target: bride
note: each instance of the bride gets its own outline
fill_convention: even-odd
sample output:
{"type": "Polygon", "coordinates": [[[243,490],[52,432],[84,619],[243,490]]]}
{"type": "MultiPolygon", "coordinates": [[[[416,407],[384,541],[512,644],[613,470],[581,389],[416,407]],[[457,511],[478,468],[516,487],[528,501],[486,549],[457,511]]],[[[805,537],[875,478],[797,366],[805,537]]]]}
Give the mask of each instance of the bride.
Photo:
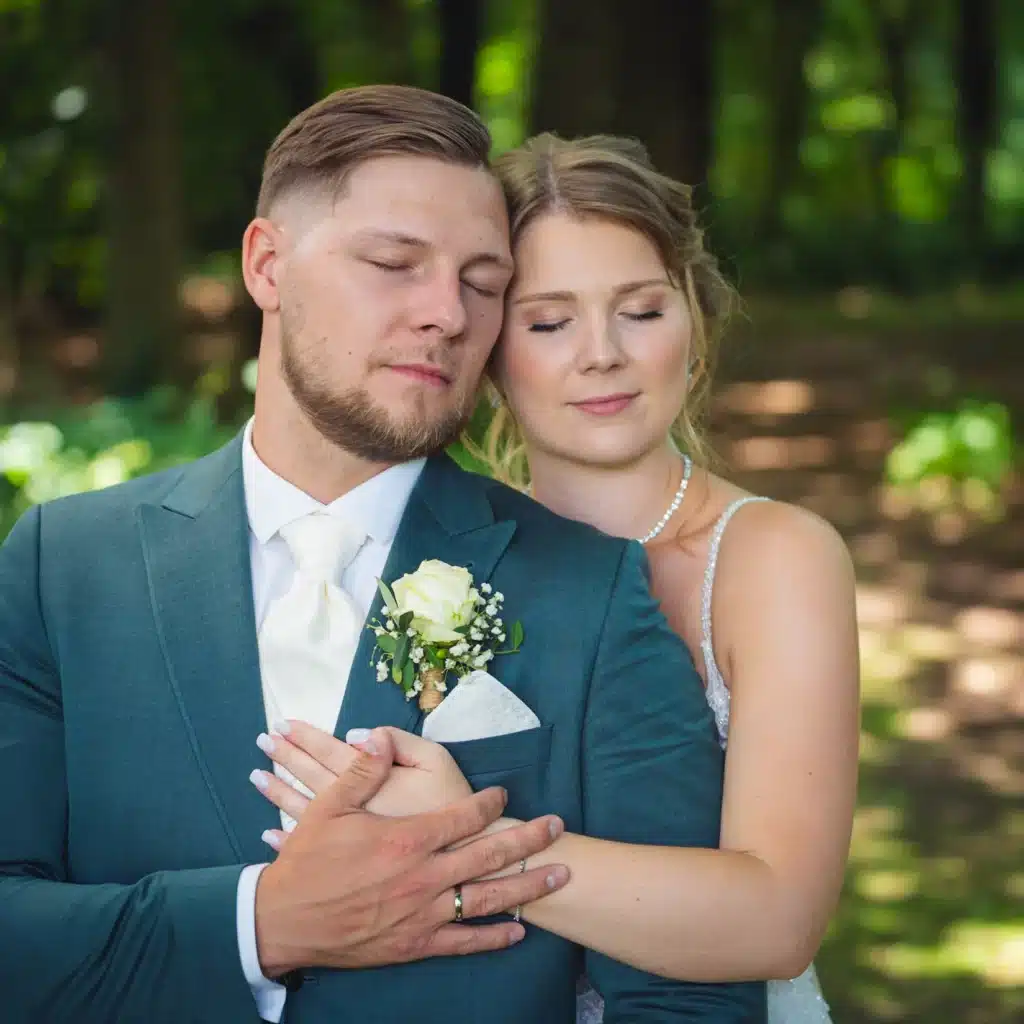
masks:
{"type": "MultiPolygon", "coordinates": [[[[517,268],[490,373],[496,410],[483,448],[496,475],[530,491],[553,511],[647,546],[653,590],[669,622],[689,647],[704,681],[723,746],[728,742],[720,850],[632,846],[568,833],[530,864],[566,863],[572,879],[564,889],[522,909],[524,920],[648,972],[697,982],[768,979],[768,1011],[771,1024],[821,1024],[831,1019],[811,966],[840,893],[851,833],[858,754],[858,655],[853,575],[846,548],[832,527],[804,510],[746,493],[709,469],[701,427],[715,350],[732,294],[703,245],[687,188],[655,172],[638,144],[606,136],[567,141],[545,134],[500,157],[496,169],[506,192],[517,268]]],[[[383,813],[408,813],[469,790],[445,748],[397,732],[400,764],[378,798],[383,813]]],[[[305,753],[324,749],[324,735],[300,725],[276,740],[274,758],[316,792],[322,783],[305,753]]],[[[585,985],[578,1003],[579,1022],[601,1021],[601,999],[585,985]]],[[[267,794],[295,818],[306,798],[280,783],[267,794]]]]}

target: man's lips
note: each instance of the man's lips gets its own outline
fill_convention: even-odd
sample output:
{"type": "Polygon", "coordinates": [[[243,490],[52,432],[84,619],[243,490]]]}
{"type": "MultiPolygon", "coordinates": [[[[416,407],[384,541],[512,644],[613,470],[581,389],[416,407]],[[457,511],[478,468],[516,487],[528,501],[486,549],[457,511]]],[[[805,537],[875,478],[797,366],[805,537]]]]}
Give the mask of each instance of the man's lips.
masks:
{"type": "Polygon", "coordinates": [[[606,416],[610,416],[622,411],[633,402],[639,393],[617,393],[570,403],[575,407],[590,414],[606,416]]]}
{"type": "Polygon", "coordinates": [[[435,366],[427,364],[391,364],[388,368],[402,375],[418,381],[440,387],[446,386],[451,383],[451,379],[446,373],[435,366]]]}

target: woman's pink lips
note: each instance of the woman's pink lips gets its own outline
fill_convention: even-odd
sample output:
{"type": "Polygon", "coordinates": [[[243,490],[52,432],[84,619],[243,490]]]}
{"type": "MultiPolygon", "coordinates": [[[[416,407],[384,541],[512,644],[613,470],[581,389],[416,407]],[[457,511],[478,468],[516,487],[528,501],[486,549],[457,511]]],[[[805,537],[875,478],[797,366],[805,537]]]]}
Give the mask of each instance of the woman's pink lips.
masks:
{"type": "Polygon", "coordinates": [[[589,413],[601,416],[610,416],[622,411],[638,396],[635,394],[618,394],[572,403],[577,408],[589,413]]]}
{"type": "Polygon", "coordinates": [[[420,365],[391,365],[389,368],[398,373],[419,381],[441,387],[447,386],[450,382],[448,378],[440,371],[432,367],[420,365]]]}

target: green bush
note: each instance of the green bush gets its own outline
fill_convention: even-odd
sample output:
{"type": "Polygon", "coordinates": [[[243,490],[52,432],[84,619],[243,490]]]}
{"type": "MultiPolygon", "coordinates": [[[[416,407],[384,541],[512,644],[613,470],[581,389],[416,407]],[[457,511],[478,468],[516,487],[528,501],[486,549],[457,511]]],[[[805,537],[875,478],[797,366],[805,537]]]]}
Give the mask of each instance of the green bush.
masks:
{"type": "Polygon", "coordinates": [[[240,422],[224,424],[217,421],[215,388],[204,382],[193,396],[185,400],[173,389],[156,389],[141,400],[121,401],[106,399],[82,410],[67,410],[50,417],[0,427],[0,536],[4,536],[19,516],[32,504],[87,490],[98,489],[200,457],[226,442],[239,428],[240,422]]]}

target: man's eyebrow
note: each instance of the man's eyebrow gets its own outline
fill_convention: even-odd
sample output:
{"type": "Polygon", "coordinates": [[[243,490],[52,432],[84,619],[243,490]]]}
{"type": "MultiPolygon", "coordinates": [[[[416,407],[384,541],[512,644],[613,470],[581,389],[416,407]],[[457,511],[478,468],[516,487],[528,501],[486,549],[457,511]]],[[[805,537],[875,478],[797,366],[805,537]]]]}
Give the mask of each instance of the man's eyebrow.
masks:
{"type": "MultiPolygon", "coordinates": [[[[429,243],[424,239],[400,231],[380,230],[368,230],[360,234],[360,238],[371,241],[383,241],[412,248],[425,249],[429,247],[429,243]]],[[[508,257],[496,252],[488,251],[483,251],[472,254],[466,264],[486,263],[495,265],[511,273],[514,268],[512,262],[508,257]]]]}
{"type": "Polygon", "coordinates": [[[423,248],[427,245],[426,241],[400,231],[380,230],[371,229],[358,233],[360,238],[371,241],[385,241],[406,246],[423,248]]]}
{"type": "MultiPolygon", "coordinates": [[[[569,291],[549,291],[551,292],[533,293],[513,298],[513,305],[542,301],[572,301],[576,298],[575,294],[569,291]]],[[[613,293],[616,298],[653,285],[672,285],[667,278],[652,278],[628,283],[618,286],[613,293]]]]}

